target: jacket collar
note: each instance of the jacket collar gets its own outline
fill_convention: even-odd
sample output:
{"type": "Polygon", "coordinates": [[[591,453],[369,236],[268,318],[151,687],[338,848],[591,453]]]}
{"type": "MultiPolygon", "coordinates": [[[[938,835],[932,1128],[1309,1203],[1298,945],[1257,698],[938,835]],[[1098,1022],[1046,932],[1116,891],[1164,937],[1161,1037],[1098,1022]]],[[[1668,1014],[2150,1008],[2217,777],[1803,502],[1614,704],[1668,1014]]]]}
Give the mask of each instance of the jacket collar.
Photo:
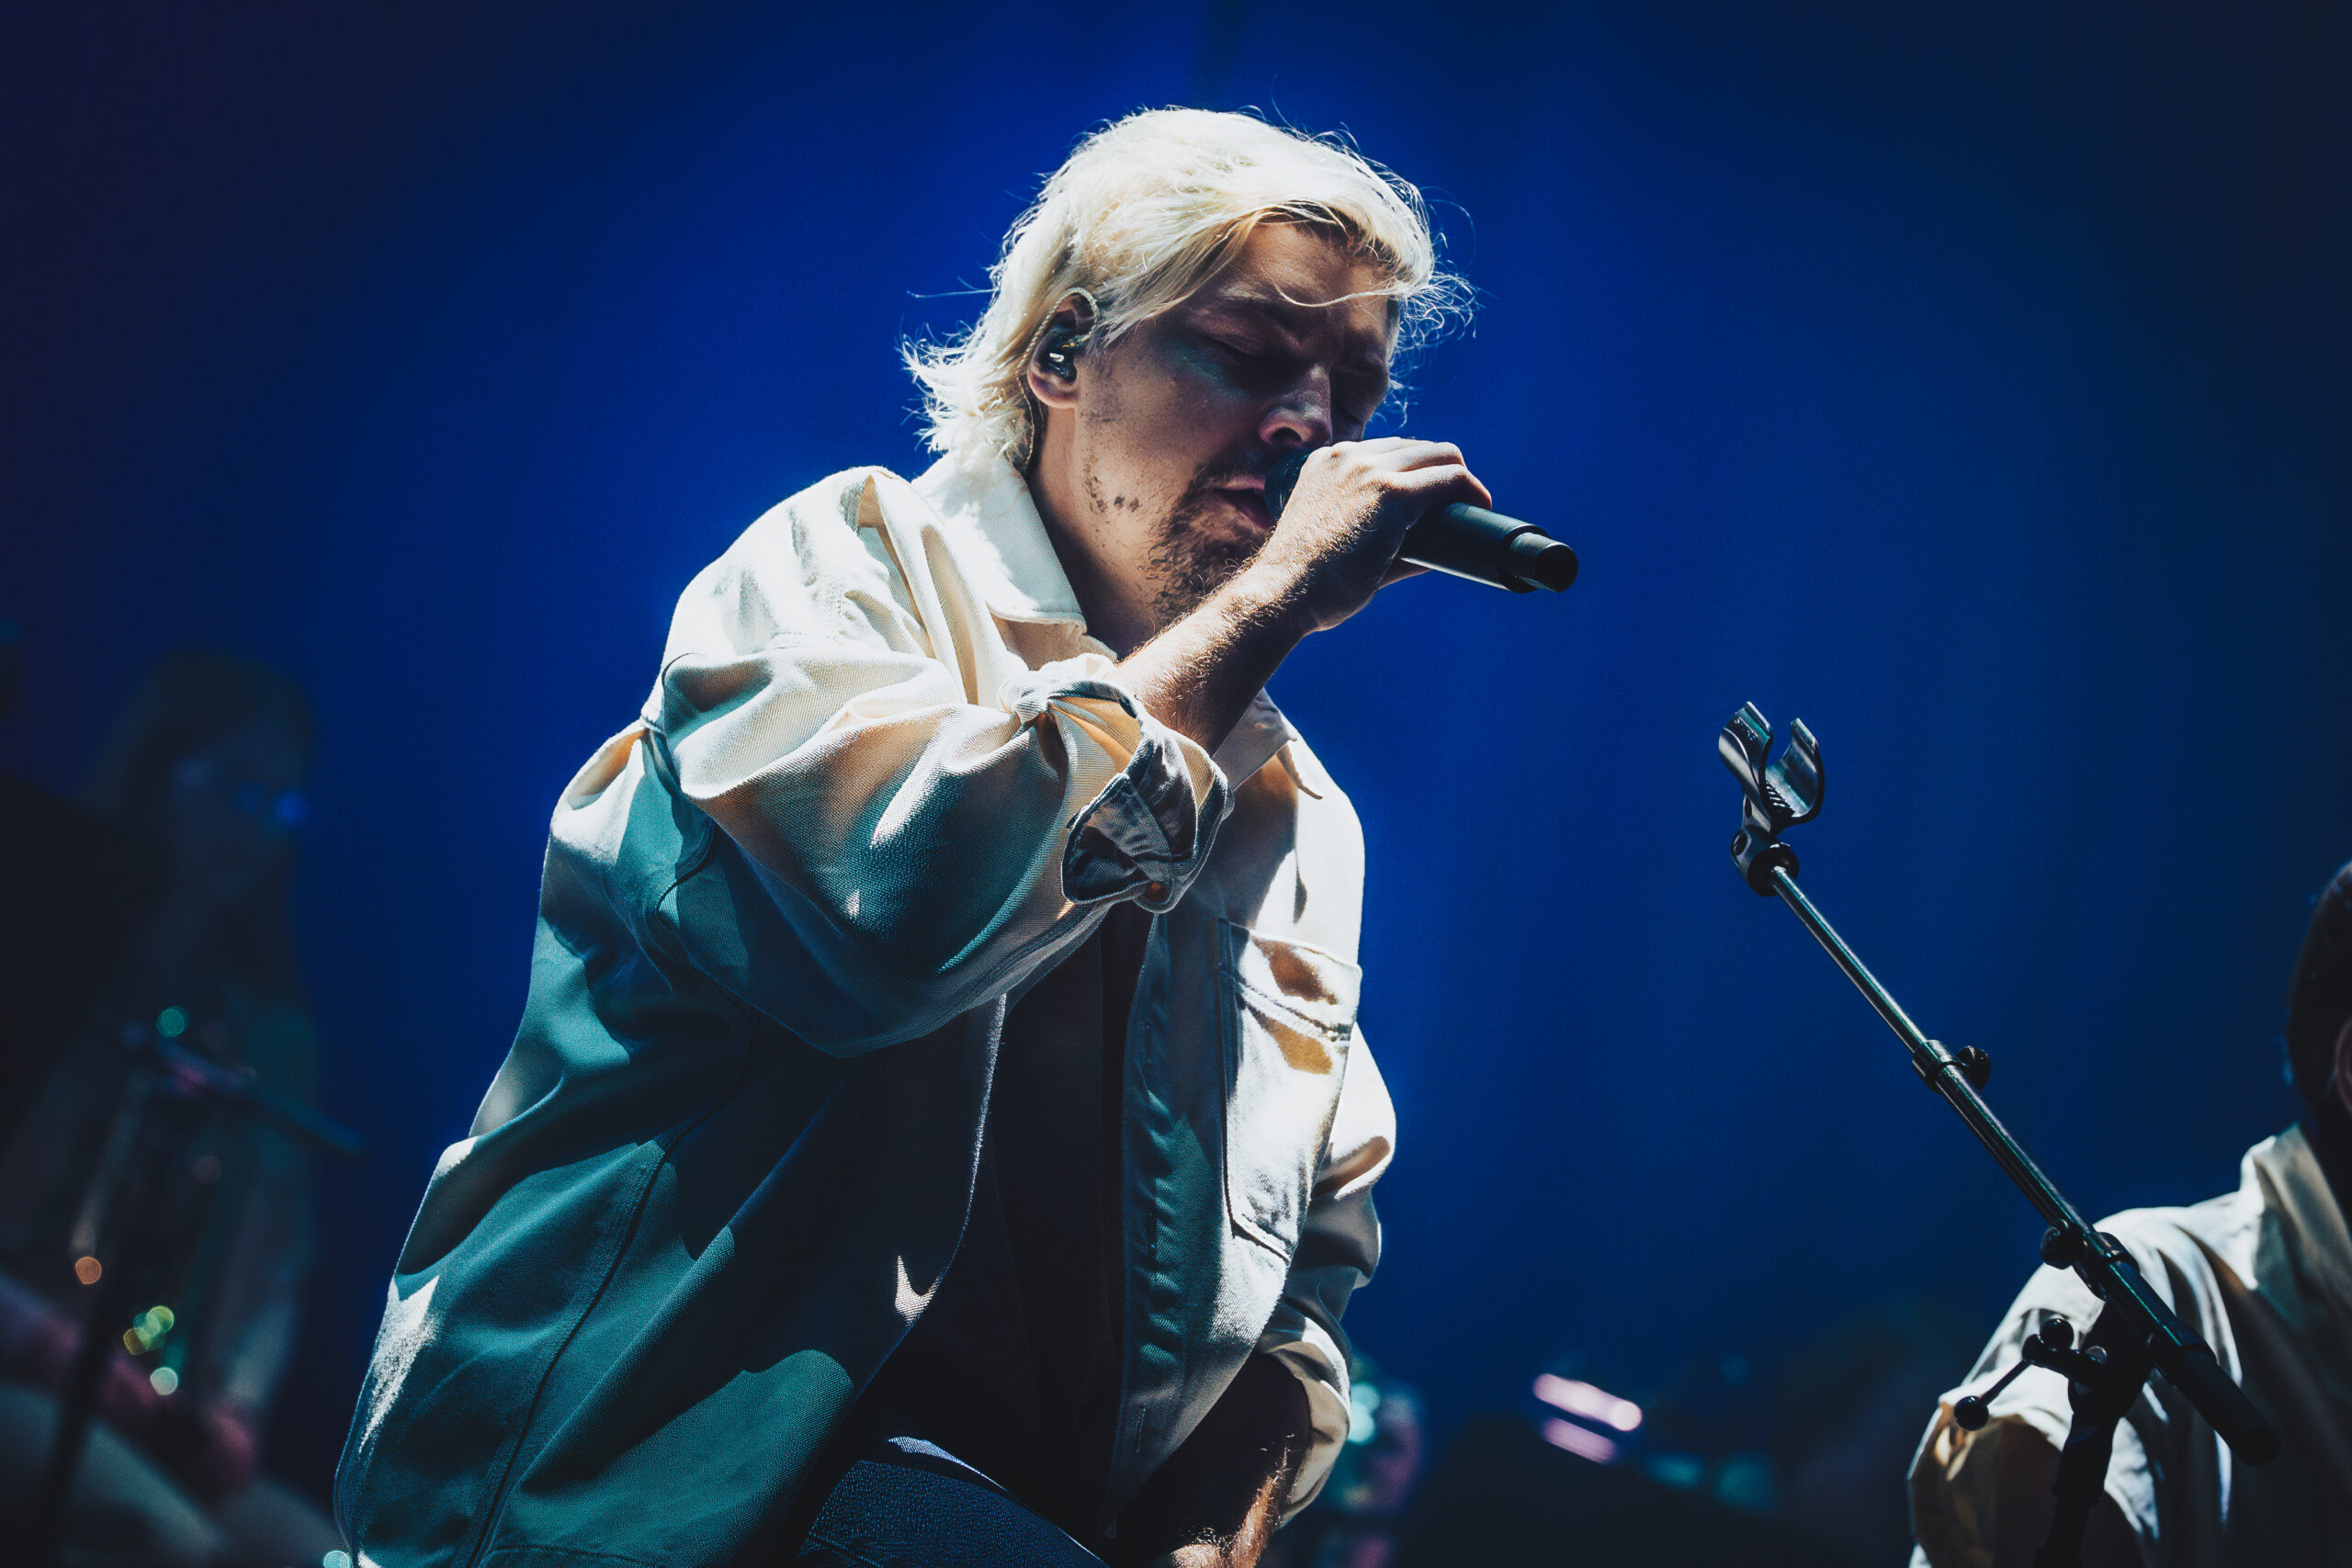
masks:
{"type": "Polygon", "coordinates": [[[1083,626],[1083,615],[1022,475],[1000,457],[969,463],[944,457],[915,481],[915,489],[971,547],[969,564],[984,603],[1001,619],[1018,622],[1066,622],[1083,626]]]}
{"type": "Polygon", "coordinates": [[[2289,1303],[2290,1322],[2302,1315],[2290,1310],[2299,1291],[2314,1287],[2340,1323],[2352,1326],[2352,1236],[2314,1148],[2300,1125],[2250,1148],[2242,1165],[2242,1189],[2274,1224],[2279,1252],[2258,1247],[2249,1276],[2274,1303],[2289,1303]]]}
{"type": "Polygon", "coordinates": [[[1297,736],[1295,731],[1263,690],[1258,693],[1235,727],[1213,754],[1213,761],[1236,786],[1245,783],[1297,736]]]}
{"type": "MultiPolygon", "coordinates": [[[[1009,622],[1066,624],[1083,632],[1084,618],[1023,478],[1001,457],[970,463],[950,457],[941,458],[913,483],[916,492],[939,513],[967,549],[965,556],[977,590],[993,615],[1009,622]]],[[[1261,690],[1214,756],[1218,766],[1235,784],[1247,781],[1296,734],[1265,693],[1261,690]]]]}

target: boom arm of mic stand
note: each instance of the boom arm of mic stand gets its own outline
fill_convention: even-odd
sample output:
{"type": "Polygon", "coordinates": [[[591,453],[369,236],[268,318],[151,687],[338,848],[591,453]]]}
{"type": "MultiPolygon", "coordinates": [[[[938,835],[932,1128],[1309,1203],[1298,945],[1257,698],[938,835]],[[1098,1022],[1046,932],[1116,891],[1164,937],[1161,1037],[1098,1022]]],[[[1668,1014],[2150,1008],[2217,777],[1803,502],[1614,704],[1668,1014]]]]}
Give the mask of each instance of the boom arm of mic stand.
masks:
{"type": "Polygon", "coordinates": [[[2209,1345],[2184,1325],[2151,1289],[2124,1247],[2089,1224],[1998,1119],[1966,1076],[1962,1063],[1939,1043],[1926,1037],[1802,891],[1788,868],[1770,868],[1771,886],[1911,1052],[1915,1071],[1947,1101],[2058,1235],[2044,1240],[2044,1259],[2059,1266],[2071,1255],[2073,1269],[2096,1296],[2145,1334],[2153,1363],[2246,1462],[2259,1466],[2276,1457],[2280,1440],[2239,1386],[2222,1371],[2209,1345]]]}
{"type": "Polygon", "coordinates": [[[1953,1110],[2051,1226],[2042,1242],[2042,1258],[2052,1267],[2070,1267],[2108,1309],[2145,1339],[2148,1359],[2247,1463],[2261,1466],[2277,1455],[2278,1436],[2219,1365],[2210,1347],[2178,1320],[2151,1289],[2122,1246],[2090,1225],[1991,1111],[1978,1091],[1989,1072],[1989,1060],[1972,1049],[1955,1055],[1922,1032],[1796,885],[1797,858],[1778,835],[1817,816],[1826,790],[1817,742],[1801,722],[1792,721],[1792,744],[1777,763],[1770,761],[1771,727],[1752,704],[1745,705],[1719,737],[1719,753],[1743,787],[1743,828],[1731,842],[1732,854],[1753,890],[1781,897],[1909,1050],[1915,1070],[1953,1110]]]}
{"type": "Polygon", "coordinates": [[[294,1140],[355,1162],[367,1153],[362,1136],[300,1104],[261,1088],[249,1076],[232,1070],[160,1038],[146,1043],[159,1065],[176,1078],[237,1106],[294,1140]]]}

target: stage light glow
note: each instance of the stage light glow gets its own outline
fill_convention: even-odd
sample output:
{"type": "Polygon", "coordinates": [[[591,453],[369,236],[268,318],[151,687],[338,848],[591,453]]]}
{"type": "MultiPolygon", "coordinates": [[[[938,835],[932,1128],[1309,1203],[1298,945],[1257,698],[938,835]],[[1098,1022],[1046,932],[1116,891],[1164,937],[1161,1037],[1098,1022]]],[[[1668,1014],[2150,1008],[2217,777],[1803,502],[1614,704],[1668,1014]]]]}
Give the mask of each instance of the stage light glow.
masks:
{"type": "Polygon", "coordinates": [[[1572,1415],[1629,1433],[1640,1427],[1644,1415],[1638,1404],[1579,1381],[1545,1373],[1536,1379],[1532,1390],[1539,1400],[1572,1415]]]}
{"type": "Polygon", "coordinates": [[[1350,1425],[1346,1438],[1347,1443],[1359,1445],[1371,1441],[1377,1432],[1376,1413],[1382,1400],[1381,1391],[1377,1387],[1363,1382],[1355,1382],[1350,1389],[1350,1425]]]}
{"type": "Polygon", "coordinates": [[[1615,1462],[1620,1453],[1619,1445],[1604,1435],[1572,1422],[1550,1417],[1542,1425],[1541,1434],[1547,1442],[1596,1463],[1608,1464],[1615,1462]]]}

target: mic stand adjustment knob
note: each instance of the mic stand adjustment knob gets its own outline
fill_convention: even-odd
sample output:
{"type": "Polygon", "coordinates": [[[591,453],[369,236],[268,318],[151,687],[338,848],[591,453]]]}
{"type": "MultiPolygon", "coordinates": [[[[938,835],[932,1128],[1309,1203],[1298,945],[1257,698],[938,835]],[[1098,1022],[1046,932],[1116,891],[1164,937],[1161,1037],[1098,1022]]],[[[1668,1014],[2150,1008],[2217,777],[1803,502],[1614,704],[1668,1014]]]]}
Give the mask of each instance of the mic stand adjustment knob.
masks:
{"type": "Polygon", "coordinates": [[[2041,1366],[2066,1376],[2070,1382],[2093,1382],[2104,1372],[2107,1357],[2103,1348],[2095,1345],[2079,1351],[2073,1348],[2074,1336],[2071,1325],[2061,1317],[2047,1319],[2036,1333],[2028,1337],[2020,1349],[2022,1359],[1981,1395],[1965,1396],[1954,1404],[1953,1419],[1963,1430],[1979,1431],[1989,1422],[1989,1403],[2030,1366],[2041,1366]]]}

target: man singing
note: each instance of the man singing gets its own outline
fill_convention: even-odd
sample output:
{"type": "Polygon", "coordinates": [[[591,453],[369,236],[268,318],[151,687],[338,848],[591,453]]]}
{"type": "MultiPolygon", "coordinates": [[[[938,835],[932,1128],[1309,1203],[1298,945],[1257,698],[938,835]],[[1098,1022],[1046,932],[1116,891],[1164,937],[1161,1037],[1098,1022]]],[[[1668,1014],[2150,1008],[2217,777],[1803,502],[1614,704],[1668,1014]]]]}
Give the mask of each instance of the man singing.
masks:
{"type": "Polygon", "coordinates": [[[910,353],[942,459],[915,483],[867,468],[821,481],[763,516],[684,592],[645,712],[582,767],[555,810],[527,1012],[469,1135],[442,1157],[402,1253],[337,1484],[352,1545],[374,1564],[1252,1563],[1274,1523],[1313,1496],[1349,1424],[1342,1309],[1380,1250],[1370,1190],[1389,1159],[1394,1114],[1355,1022],[1362,840],[1349,802],[1261,689],[1303,637],[1346,621],[1394,577],[1404,528],[1429,507],[1489,499],[1451,446],[1364,435],[1398,346],[1455,304],[1416,191],[1342,148],[1233,114],[1139,113],[1084,141],[1009,234],[987,312],[957,344],[910,353]],[[1316,448],[1276,528],[1262,501],[1269,466],[1316,448]]]}

